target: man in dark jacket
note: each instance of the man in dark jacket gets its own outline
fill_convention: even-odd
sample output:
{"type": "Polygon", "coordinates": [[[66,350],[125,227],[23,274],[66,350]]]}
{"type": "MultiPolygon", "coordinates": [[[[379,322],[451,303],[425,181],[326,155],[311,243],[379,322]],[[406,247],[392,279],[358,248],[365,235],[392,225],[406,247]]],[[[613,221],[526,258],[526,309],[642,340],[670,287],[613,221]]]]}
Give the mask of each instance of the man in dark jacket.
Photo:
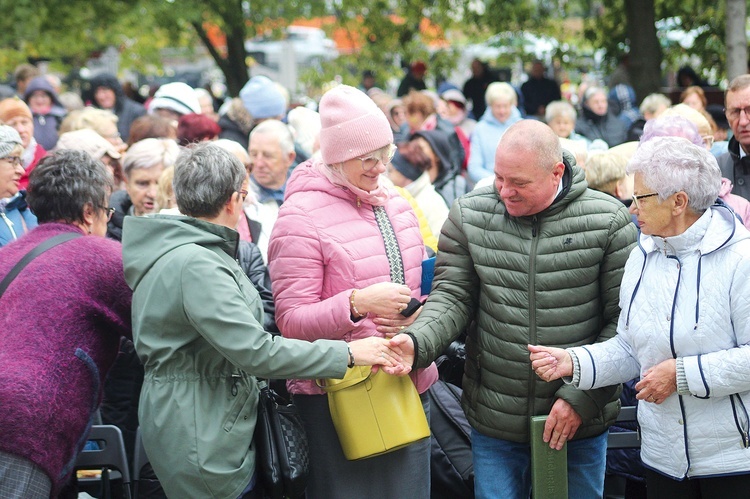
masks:
{"type": "Polygon", "coordinates": [[[545,68],[543,63],[536,59],[532,64],[529,74],[529,78],[521,87],[521,92],[523,95],[525,110],[527,116],[536,116],[543,119],[545,114],[546,107],[550,102],[562,99],[560,88],[556,81],[545,76],[545,68]]]}
{"type": "Polygon", "coordinates": [[[121,137],[124,141],[128,140],[131,124],[135,119],[146,114],[145,108],[140,104],[125,96],[121,85],[115,76],[107,73],[103,73],[98,75],[91,80],[92,103],[95,107],[111,111],[118,116],[118,131],[121,137]]]}
{"type": "Polygon", "coordinates": [[[737,77],[731,81],[725,97],[726,116],[734,136],[730,139],[727,152],[718,157],[718,162],[723,176],[729,179],[734,185],[732,193],[750,200],[750,158],[748,151],[750,151],[750,114],[750,74],[746,74],[737,77]]]}
{"type": "Polygon", "coordinates": [[[575,131],[590,140],[602,139],[610,148],[625,142],[627,135],[627,126],[614,115],[610,110],[606,91],[602,88],[596,87],[591,87],[585,91],[581,115],[576,122],[575,131]]]}
{"type": "Polygon", "coordinates": [[[619,288],[625,263],[636,239],[636,230],[624,205],[610,196],[587,189],[584,173],[570,154],[562,152],[557,136],[548,126],[535,120],[523,120],[511,126],[499,141],[495,161],[495,186],[477,189],[455,201],[442,231],[432,290],[419,318],[391,343],[401,347],[406,358],[414,350],[414,368],[428,365],[460,334],[468,328],[462,405],[471,424],[476,496],[481,497],[529,497],[531,487],[529,417],[548,414],[543,445],[559,448],[567,441],[568,487],[579,497],[603,497],[607,430],[618,414],[618,386],[582,392],[560,381],[552,387],[537,379],[530,367],[526,345],[543,339],[555,345],[569,346],[605,340],[615,335],[619,311],[619,288]]]}

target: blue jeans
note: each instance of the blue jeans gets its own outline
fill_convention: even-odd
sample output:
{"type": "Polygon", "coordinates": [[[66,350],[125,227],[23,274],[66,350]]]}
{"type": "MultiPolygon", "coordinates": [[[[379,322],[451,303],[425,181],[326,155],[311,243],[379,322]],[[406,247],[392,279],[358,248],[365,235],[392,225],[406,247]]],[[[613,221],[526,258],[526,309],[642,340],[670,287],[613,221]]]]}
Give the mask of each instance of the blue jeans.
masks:
{"type": "MultiPolygon", "coordinates": [[[[475,494],[477,499],[493,499],[497,498],[518,499],[527,499],[531,494],[530,447],[528,443],[519,443],[487,437],[473,428],[472,433],[472,445],[475,480],[475,494]]],[[[606,460],[607,431],[596,437],[567,442],[568,478],[569,499],[600,499],[603,495],[606,460]]]]}

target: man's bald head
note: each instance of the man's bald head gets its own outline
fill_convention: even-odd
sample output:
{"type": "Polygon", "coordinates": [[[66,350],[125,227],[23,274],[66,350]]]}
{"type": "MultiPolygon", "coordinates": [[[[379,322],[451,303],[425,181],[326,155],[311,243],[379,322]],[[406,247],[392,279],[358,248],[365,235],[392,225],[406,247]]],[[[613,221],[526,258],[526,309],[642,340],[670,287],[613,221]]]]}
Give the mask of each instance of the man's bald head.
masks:
{"type": "Polygon", "coordinates": [[[562,162],[562,150],[558,137],[549,126],[539,121],[526,119],[511,125],[502,137],[498,145],[498,151],[532,151],[536,153],[538,160],[536,166],[551,171],[556,164],[562,162]]]}

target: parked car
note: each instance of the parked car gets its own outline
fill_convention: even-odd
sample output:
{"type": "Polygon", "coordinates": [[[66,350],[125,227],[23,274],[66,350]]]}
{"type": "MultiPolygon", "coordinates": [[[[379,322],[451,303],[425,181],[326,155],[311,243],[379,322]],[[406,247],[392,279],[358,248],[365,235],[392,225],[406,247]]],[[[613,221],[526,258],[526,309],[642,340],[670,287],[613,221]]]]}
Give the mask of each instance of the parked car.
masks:
{"type": "Polygon", "coordinates": [[[338,51],[333,40],[329,39],[322,29],[311,27],[293,25],[286,28],[281,39],[275,39],[267,35],[254,38],[245,42],[246,52],[258,63],[278,71],[283,57],[294,57],[298,65],[304,67],[314,67],[319,66],[321,62],[332,60],[338,57],[338,51]]]}

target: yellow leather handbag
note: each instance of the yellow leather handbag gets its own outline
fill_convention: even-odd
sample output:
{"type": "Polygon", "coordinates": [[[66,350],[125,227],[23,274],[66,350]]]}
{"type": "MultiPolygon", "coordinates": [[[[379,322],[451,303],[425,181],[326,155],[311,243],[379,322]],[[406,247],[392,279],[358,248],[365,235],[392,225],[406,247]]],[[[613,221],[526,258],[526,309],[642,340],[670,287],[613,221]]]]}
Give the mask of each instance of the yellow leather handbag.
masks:
{"type": "Polygon", "coordinates": [[[334,426],[336,430],[346,459],[356,460],[375,456],[393,451],[430,436],[430,430],[419,395],[411,379],[407,376],[395,376],[385,373],[382,369],[373,374],[370,366],[357,366],[348,369],[344,379],[329,379],[317,382],[327,392],[329,406],[334,426]]]}

